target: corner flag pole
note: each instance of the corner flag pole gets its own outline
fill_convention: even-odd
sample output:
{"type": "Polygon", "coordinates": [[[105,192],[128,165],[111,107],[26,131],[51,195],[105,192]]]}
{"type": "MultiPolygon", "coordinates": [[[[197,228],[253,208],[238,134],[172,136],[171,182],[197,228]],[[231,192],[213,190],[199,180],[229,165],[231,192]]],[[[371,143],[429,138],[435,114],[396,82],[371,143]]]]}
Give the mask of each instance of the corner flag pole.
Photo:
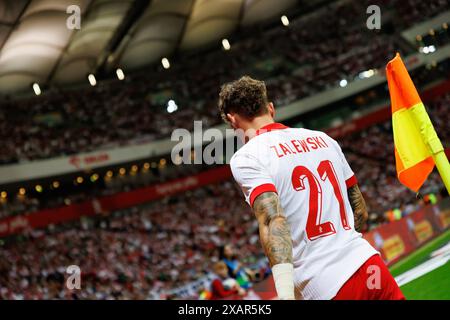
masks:
{"type": "Polygon", "coordinates": [[[412,118],[418,130],[434,161],[443,182],[450,196],[450,164],[446,155],[445,150],[438,136],[437,135],[432,123],[424,107],[422,108],[414,109],[413,107],[411,110],[412,118]]]}
{"type": "Polygon", "coordinates": [[[423,103],[398,52],[395,57],[386,65],[386,73],[391,101],[392,121],[394,140],[397,175],[400,182],[417,193],[418,191],[434,168],[436,166],[449,195],[450,195],[450,165],[441,142],[435,130],[423,103]]]}
{"type": "Polygon", "coordinates": [[[445,152],[445,150],[439,138],[436,133],[427,113],[412,109],[412,117],[417,128],[418,128],[423,141],[424,141],[434,161],[438,171],[445,186],[449,195],[450,195],[450,164],[445,152]]]}
{"type": "Polygon", "coordinates": [[[441,177],[449,195],[450,195],[450,165],[447,157],[444,150],[443,149],[434,154],[432,151],[432,155],[439,173],[441,177]]]}

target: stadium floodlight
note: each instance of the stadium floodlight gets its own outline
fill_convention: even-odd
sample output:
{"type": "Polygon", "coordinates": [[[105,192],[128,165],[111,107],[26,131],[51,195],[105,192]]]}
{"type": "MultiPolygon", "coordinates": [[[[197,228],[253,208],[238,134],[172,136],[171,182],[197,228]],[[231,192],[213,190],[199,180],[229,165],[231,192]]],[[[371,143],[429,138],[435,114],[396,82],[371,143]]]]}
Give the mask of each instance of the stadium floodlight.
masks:
{"type": "Polygon", "coordinates": [[[119,80],[124,80],[125,76],[123,70],[119,68],[117,69],[116,70],[116,74],[119,80]]]}
{"type": "Polygon", "coordinates": [[[22,187],[19,189],[19,195],[23,196],[24,195],[26,194],[26,189],[22,187]]]}
{"type": "Polygon", "coordinates": [[[287,16],[285,15],[284,14],[281,18],[281,21],[283,25],[287,27],[288,25],[289,27],[290,22],[287,16]]]}
{"type": "Polygon", "coordinates": [[[342,87],[346,87],[348,83],[349,82],[345,79],[342,79],[339,84],[341,88],[342,87]]]}
{"type": "Polygon", "coordinates": [[[35,190],[39,193],[41,193],[43,191],[43,187],[42,186],[38,184],[38,185],[35,186],[35,190]]]}
{"type": "Polygon", "coordinates": [[[97,83],[95,76],[93,74],[89,74],[88,76],[88,80],[91,86],[95,86],[97,83]]]}
{"type": "Polygon", "coordinates": [[[83,177],[80,176],[76,178],[76,183],[79,184],[83,183],[84,180],[83,177]]]}
{"type": "Polygon", "coordinates": [[[52,185],[54,189],[55,189],[59,188],[60,184],[58,181],[53,181],[52,185]]]}
{"type": "Polygon", "coordinates": [[[371,69],[369,69],[369,70],[361,72],[359,75],[360,80],[361,79],[368,78],[372,77],[375,73],[375,70],[371,69]]]}
{"type": "Polygon", "coordinates": [[[163,69],[168,69],[170,68],[170,64],[169,60],[165,57],[163,58],[162,58],[161,62],[163,67],[165,68],[163,69]]]}
{"type": "Polygon", "coordinates": [[[222,45],[225,51],[226,49],[227,51],[230,50],[231,46],[229,40],[225,38],[222,41],[222,45]]]}
{"type": "Polygon", "coordinates": [[[168,104],[167,105],[167,111],[168,113],[172,113],[176,111],[178,108],[178,107],[174,100],[169,100],[168,104]]]}
{"type": "Polygon", "coordinates": [[[39,84],[37,83],[33,83],[32,87],[34,91],[35,95],[39,96],[41,94],[41,90],[39,84]]]}
{"type": "Polygon", "coordinates": [[[434,45],[430,45],[430,46],[421,47],[419,48],[419,52],[426,54],[432,53],[436,51],[436,47],[434,45]]]}

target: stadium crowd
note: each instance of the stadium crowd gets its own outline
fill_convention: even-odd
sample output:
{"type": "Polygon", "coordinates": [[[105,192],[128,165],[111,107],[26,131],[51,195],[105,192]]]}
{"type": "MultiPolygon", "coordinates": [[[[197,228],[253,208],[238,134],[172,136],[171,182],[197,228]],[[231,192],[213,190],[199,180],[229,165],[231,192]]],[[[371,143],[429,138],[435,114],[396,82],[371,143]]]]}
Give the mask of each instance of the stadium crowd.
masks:
{"type": "MultiPolygon", "coordinates": [[[[203,278],[209,274],[219,259],[219,248],[231,243],[237,250],[241,264],[248,266],[253,264],[263,257],[258,235],[258,226],[249,208],[243,201],[241,194],[232,181],[228,180],[222,183],[211,185],[152,203],[140,208],[136,207],[95,218],[83,218],[79,221],[62,225],[51,225],[45,229],[29,230],[20,235],[5,239],[0,249],[0,299],[154,299],[177,298],[176,294],[171,293],[173,289],[203,278]],[[65,283],[67,276],[65,267],[78,264],[82,273],[82,289],[73,291],[67,289],[65,283]]],[[[395,204],[398,199],[402,199],[402,214],[406,215],[417,209],[421,205],[414,201],[414,197],[390,177],[377,178],[361,169],[353,168],[357,171],[364,195],[376,192],[378,184],[390,180],[390,184],[381,188],[385,200],[395,204]]],[[[366,196],[371,215],[386,205],[366,196]]],[[[389,216],[376,214],[368,226],[372,226],[389,221],[389,216]]],[[[381,173],[382,163],[374,162],[373,166],[381,173]]],[[[438,180],[433,178],[428,184],[434,184],[438,180]]],[[[361,166],[367,167],[367,162],[361,166]]]]}
{"type": "MultiPolygon", "coordinates": [[[[196,281],[209,274],[219,257],[218,248],[229,243],[236,247],[244,264],[249,265],[264,256],[258,240],[257,223],[232,180],[208,186],[180,195],[169,197],[140,208],[133,208],[102,217],[86,218],[68,225],[51,226],[43,230],[28,230],[25,234],[6,240],[0,252],[0,299],[39,299],[68,298],[123,299],[168,298],[173,288],[196,281]],[[75,264],[81,266],[83,277],[83,289],[79,291],[68,291],[65,286],[65,266],[75,264]]],[[[403,216],[417,210],[423,203],[397,181],[392,153],[393,149],[390,120],[345,137],[339,140],[352,167],[356,173],[370,213],[369,229],[390,220],[388,213],[391,208],[398,208],[403,216]]],[[[450,92],[429,103],[430,114],[443,141],[449,141],[448,123],[450,119],[447,110],[450,99],[450,92]]],[[[423,188],[424,192],[438,193],[442,186],[437,174],[433,173],[423,188]]]]}
{"type": "MultiPolygon", "coordinates": [[[[71,91],[55,91],[40,97],[17,101],[6,101],[0,110],[0,139],[5,142],[0,154],[0,163],[11,163],[152,140],[169,136],[174,127],[190,128],[194,119],[202,120],[205,127],[219,123],[216,108],[217,91],[220,84],[243,73],[254,74],[265,79],[276,104],[280,106],[337,85],[340,79],[354,80],[361,71],[384,66],[396,43],[395,30],[383,29],[375,35],[365,28],[366,1],[345,1],[336,11],[322,10],[302,19],[292,21],[290,28],[276,28],[257,39],[248,38],[241,41],[229,52],[217,52],[205,55],[200,69],[197,62],[181,57],[178,66],[152,75],[138,74],[128,77],[125,84],[118,81],[100,82],[97,87],[71,91]],[[165,108],[168,99],[175,99],[181,106],[175,113],[168,115],[165,108]]],[[[236,246],[242,265],[250,266],[264,255],[258,240],[257,224],[234,182],[228,181],[208,186],[137,207],[67,224],[27,231],[20,235],[3,239],[0,248],[0,299],[129,299],[168,298],[173,288],[196,281],[209,274],[219,260],[219,248],[227,244],[236,246]],[[82,273],[82,290],[68,291],[65,285],[66,269],[68,265],[79,265],[82,273]]],[[[396,180],[390,120],[339,140],[350,164],[357,176],[371,215],[368,229],[388,221],[387,211],[398,207],[405,216],[422,204],[396,180]]],[[[432,0],[421,12],[422,0],[391,1],[390,10],[399,10],[405,27],[435,15],[448,6],[448,1],[432,0]],[[406,9],[405,3],[417,9],[406,9]]],[[[426,105],[443,141],[450,140],[449,93],[426,105]]],[[[1,204],[0,217],[61,205],[68,199],[67,195],[42,204],[37,197],[13,203],[19,207],[11,211],[12,202],[1,204]]],[[[94,196],[126,189],[131,187],[118,185],[70,194],[69,201],[76,202],[94,196]]],[[[165,177],[156,175],[145,183],[163,181],[184,174],[196,174],[182,166],[165,177]]],[[[437,174],[432,174],[424,188],[424,192],[438,192],[441,187],[437,174]]]]}
{"type": "Polygon", "coordinates": [[[220,84],[246,73],[266,80],[272,98],[278,106],[284,106],[294,101],[338,85],[341,79],[355,80],[363,70],[382,68],[393,53],[395,48],[403,48],[405,54],[413,53],[414,48],[399,44],[398,31],[412,22],[417,23],[440,12],[448,6],[448,1],[438,0],[424,6],[424,10],[408,10],[406,5],[416,8],[422,7],[421,1],[383,1],[383,10],[401,12],[401,21],[396,21],[396,31],[387,17],[381,30],[369,30],[366,26],[366,8],[370,1],[357,1],[353,0],[330,4],[317,11],[293,20],[288,28],[278,26],[254,38],[255,30],[251,29],[228,51],[215,51],[203,54],[202,59],[194,59],[190,56],[183,56],[173,63],[171,69],[130,75],[122,82],[117,80],[101,81],[96,87],[71,90],[51,89],[40,97],[21,99],[4,99],[0,113],[0,139],[4,142],[0,155],[0,164],[13,163],[89,151],[169,137],[172,130],[179,127],[192,129],[194,120],[202,120],[204,128],[219,123],[216,108],[217,95],[220,84]],[[166,105],[172,98],[180,107],[173,114],[167,114],[166,105]]]}
{"type": "Polygon", "coordinates": [[[204,277],[218,260],[218,248],[226,244],[236,246],[244,264],[251,264],[262,256],[262,250],[258,241],[257,224],[249,208],[240,201],[230,201],[230,199],[240,199],[239,191],[229,182],[212,185],[171,198],[166,198],[142,208],[134,208],[121,212],[116,212],[106,217],[92,219],[85,218],[78,222],[61,226],[51,226],[44,230],[32,230],[3,245],[0,254],[0,299],[36,299],[73,298],[65,288],[65,266],[74,264],[80,266],[82,273],[83,289],[75,293],[78,299],[108,299],[116,298],[131,299],[151,298],[172,288],[204,277]]]}
{"type": "MultiPolygon", "coordinates": [[[[352,168],[356,172],[360,182],[361,188],[364,193],[373,212],[380,216],[390,209],[406,206],[410,207],[411,203],[410,191],[399,183],[396,176],[391,121],[386,121],[367,128],[359,132],[338,139],[352,168]]],[[[211,167],[206,165],[169,165],[142,172],[135,175],[115,176],[112,180],[107,180],[103,183],[92,184],[88,187],[71,188],[67,190],[62,190],[54,194],[48,194],[44,195],[36,193],[21,197],[10,197],[6,200],[0,201],[0,218],[18,214],[29,213],[46,208],[51,208],[84,201],[88,199],[130,190],[146,186],[196,174],[211,167]]],[[[448,111],[448,106],[450,102],[450,93],[435,98],[427,106],[432,121],[445,147],[449,149],[450,133],[448,126],[450,119],[450,115],[448,111]]],[[[437,174],[432,174],[423,189],[424,193],[438,191],[440,180],[437,174]]]]}
{"type": "Polygon", "coordinates": [[[90,183],[87,177],[84,184],[74,186],[73,181],[69,179],[59,182],[59,186],[56,190],[51,186],[44,186],[47,190],[43,193],[39,193],[30,188],[27,194],[23,195],[17,194],[11,194],[4,198],[0,198],[0,219],[5,217],[31,213],[44,209],[54,208],[82,202],[97,197],[105,196],[122,192],[126,192],[158,183],[163,183],[174,179],[186,177],[194,175],[212,167],[205,165],[178,166],[174,165],[163,165],[154,163],[151,168],[146,169],[144,164],[134,173],[131,168],[127,174],[122,175],[116,171],[112,177],[105,176],[94,182],[90,183]]]}

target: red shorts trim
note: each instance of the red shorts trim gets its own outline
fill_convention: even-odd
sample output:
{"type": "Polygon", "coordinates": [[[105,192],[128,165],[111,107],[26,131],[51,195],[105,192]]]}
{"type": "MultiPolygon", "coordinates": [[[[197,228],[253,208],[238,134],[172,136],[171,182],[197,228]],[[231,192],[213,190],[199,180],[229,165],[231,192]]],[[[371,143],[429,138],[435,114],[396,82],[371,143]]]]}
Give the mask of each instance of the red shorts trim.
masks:
{"type": "Polygon", "coordinates": [[[263,193],[268,192],[273,192],[277,193],[277,191],[275,185],[268,183],[267,184],[263,184],[253,189],[253,190],[250,195],[250,204],[253,208],[253,203],[256,198],[263,193]]]}
{"type": "Polygon", "coordinates": [[[354,175],[345,181],[347,188],[347,189],[357,184],[358,183],[357,179],[355,175],[354,175]]]}
{"type": "Polygon", "coordinates": [[[369,258],[347,281],[340,289],[333,300],[405,300],[404,296],[390,272],[378,254],[376,254],[369,258]]]}

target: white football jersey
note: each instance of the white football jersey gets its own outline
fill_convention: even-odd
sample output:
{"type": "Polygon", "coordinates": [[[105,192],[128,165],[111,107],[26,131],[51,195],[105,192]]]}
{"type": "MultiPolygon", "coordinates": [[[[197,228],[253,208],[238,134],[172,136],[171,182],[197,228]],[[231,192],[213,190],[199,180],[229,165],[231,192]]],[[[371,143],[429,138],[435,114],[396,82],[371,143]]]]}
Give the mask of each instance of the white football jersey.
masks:
{"type": "Polygon", "coordinates": [[[248,203],[252,206],[256,197],[262,193],[272,191],[277,193],[291,229],[296,297],[300,299],[332,299],[343,285],[359,268],[368,258],[378,253],[354,228],[354,217],[346,190],[357,183],[356,178],[345,158],[338,143],[323,132],[304,129],[290,128],[276,122],[258,130],[257,135],[236,152],[232,158],[230,164],[234,178],[240,186],[248,203]]]}

